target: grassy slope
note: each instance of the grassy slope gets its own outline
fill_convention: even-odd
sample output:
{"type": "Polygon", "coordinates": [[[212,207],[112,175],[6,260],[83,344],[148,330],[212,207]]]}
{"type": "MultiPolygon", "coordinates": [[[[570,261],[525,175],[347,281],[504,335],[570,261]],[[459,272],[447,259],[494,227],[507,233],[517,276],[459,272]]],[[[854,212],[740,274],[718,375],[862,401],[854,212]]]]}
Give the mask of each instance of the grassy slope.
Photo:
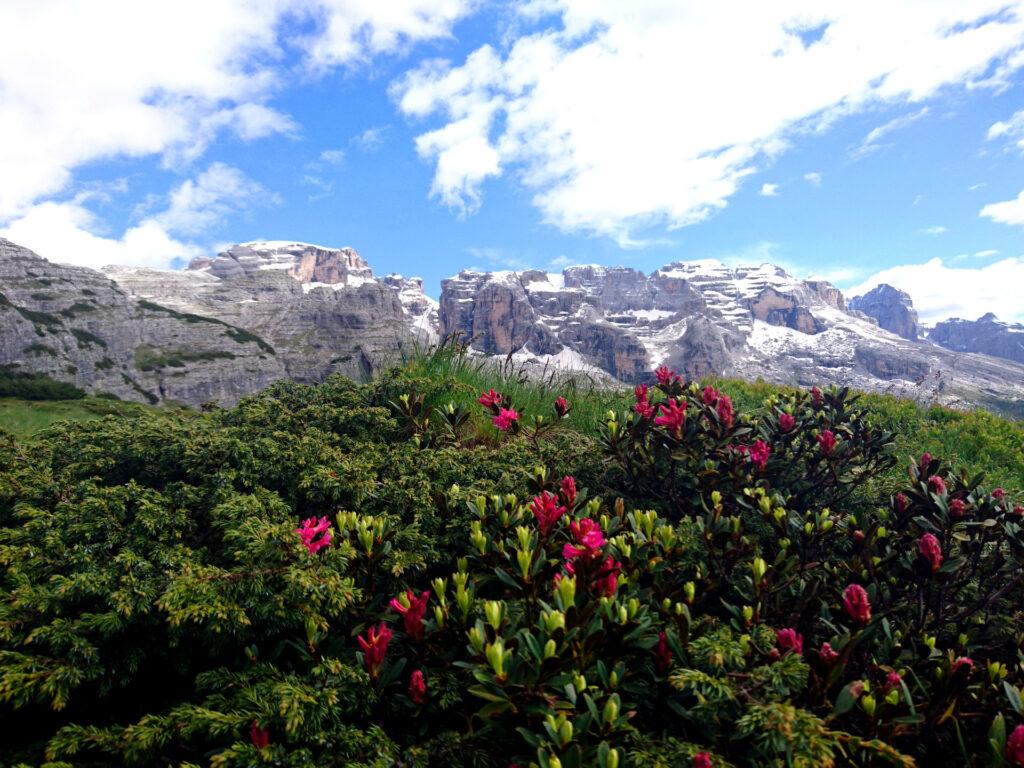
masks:
{"type": "Polygon", "coordinates": [[[144,405],[101,398],[88,397],[83,399],[52,401],[25,400],[16,398],[0,398],[0,428],[8,431],[23,439],[56,423],[66,421],[78,422],[98,419],[108,415],[123,416],[133,416],[152,408],[144,405]]]}
{"type": "MultiPolygon", "coordinates": [[[[925,407],[887,395],[863,394],[863,401],[875,414],[879,422],[896,435],[896,451],[901,460],[893,472],[903,474],[907,458],[928,451],[968,470],[972,474],[983,471],[989,483],[1019,490],[1024,489],[1024,422],[1008,421],[984,411],[963,412],[937,406],[925,407]]],[[[493,388],[508,394],[516,406],[526,413],[552,414],[552,399],[563,393],[574,406],[568,424],[595,437],[609,408],[620,411],[633,405],[631,388],[608,391],[583,380],[560,386],[549,379],[540,383],[528,381],[519,371],[462,359],[452,352],[415,357],[407,362],[405,373],[411,384],[421,378],[444,381],[443,396],[435,397],[435,405],[448,400],[476,408],[476,398],[480,392],[493,388]]],[[[734,380],[714,380],[714,384],[730,395],[741,411],[760,408],[768,398],[792,390],[763,382],[753,383],[734,380]]]]}

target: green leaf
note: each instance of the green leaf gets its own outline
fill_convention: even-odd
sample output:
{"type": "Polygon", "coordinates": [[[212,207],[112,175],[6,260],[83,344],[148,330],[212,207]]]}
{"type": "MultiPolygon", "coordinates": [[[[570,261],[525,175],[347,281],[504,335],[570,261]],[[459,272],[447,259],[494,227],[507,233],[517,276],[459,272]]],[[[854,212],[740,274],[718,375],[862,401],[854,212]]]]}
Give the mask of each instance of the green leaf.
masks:
{"type": "Polygon", "coordinates": [[[1009,701],[1014,710],[1019,714],[1024,714],[1024,705],[1022,705],[1020,690],[1016,687],[1007,681],[1003,681],[1003,686],[1009,701]]]}

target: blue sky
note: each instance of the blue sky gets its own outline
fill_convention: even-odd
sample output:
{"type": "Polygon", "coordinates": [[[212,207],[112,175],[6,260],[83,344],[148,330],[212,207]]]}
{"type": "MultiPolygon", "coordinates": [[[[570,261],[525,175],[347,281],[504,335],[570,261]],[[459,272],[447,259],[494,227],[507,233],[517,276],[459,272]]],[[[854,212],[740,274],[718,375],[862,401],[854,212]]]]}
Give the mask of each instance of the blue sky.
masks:
{"type": "Polygon", "coordinates": [[[0,27],[21,29],[17,42],[0,53],[0,233],[58,262],[176,266],[231,242],[277,238],[356,247],[378,273],[419,274],[436,297],[441,279],[462,269],[557,268],[572,263],[622,264],[650,271],[670,261],[713,257],[732,263],[772,261],[800,275],[822,275],[847,290],[863,290],[884,279],[910,292],[926,320],[995,311],[1006,320],[1024,316],[1024,152],[1024,3],[954,1],[822,4],[813,2],[695,4],[582,0],[482,3],[465,0],[312,0],[253,3],[240,0],[139,4],[112,0],[101,13],[84,1],[15,2],[0,7],[0,27]]]}

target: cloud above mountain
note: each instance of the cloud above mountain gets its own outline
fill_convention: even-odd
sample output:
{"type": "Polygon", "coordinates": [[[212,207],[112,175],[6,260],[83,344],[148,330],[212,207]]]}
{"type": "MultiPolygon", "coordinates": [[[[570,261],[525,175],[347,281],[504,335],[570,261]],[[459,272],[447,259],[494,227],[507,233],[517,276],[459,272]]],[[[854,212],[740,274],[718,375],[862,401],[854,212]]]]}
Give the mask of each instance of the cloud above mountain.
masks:
{"type": "MultiPolygon", "coordinates": [[[[442,124],[427,128],[416,141],[420,154],[436,165],[432,193],[447,204],[469,211],[481,205],[486,180],[510,174],[529,191],[546,220],[564,230],[597,233],[628,242],[636,231],[652,225],[672,229],[700,222],[727,205],[747,177],[773,160],[799,135],[825,131],[840,117],[890,104],[917,105],[949,87],[1001,87],[1024,62],[1024,3],[913,0],[826,4],[813,1],[690,3],[623,3],[612,0],[535,0],[519,8],[523,31],[504,46],[482,45],[459,63],[431,60],[409,74],[392,88],[399,107],[410,118],[442,124]],[[536,29],[535,22],[553,18],[560,23],[536,29]]],[[[922,108],[875,130],[865,141],[872,147],[886,134],[927,116],[927,108],[922,108]]]]}

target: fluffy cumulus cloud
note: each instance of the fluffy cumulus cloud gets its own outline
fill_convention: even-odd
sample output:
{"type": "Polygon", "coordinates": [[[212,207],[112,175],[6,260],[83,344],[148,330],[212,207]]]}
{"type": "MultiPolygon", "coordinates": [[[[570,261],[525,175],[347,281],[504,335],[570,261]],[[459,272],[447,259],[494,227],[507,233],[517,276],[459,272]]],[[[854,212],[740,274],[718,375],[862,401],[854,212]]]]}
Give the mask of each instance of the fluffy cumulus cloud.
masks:
{"type": "Polygon", "coordinates": [[[1021,191],[1016,198],[1004,201],[987,204],[981,210],[979,215],[999,223],[1010,225],[1024,226],[1024,191],[1021,191]]]}
{"type": "Polygon", "coordinates": [[[910,105],[914,119],[925,118],[923,102],[949,86],[1003,86],[1024,63],[1024,1],[874,0],[842,4],[800,0],[682,3],[663,0],[533,0],[520,9],[527,32],[511,38],[506,47],[481,46],[460,63],[429,61],[393,86],[394,98],[408,117],[442,122],[425,128],[417,141],[418,151],[436,165],[432,193],[448,204],[469,210],[480,204],[486,180],[510,173],[529,189],[547,220],[563,229],[605,234],[626,242],[637,229],[653,226],[675,228],[701,221],[724,206],[745,179],[785,149],[799,131],[826,130],[840,116],[885,105],[910,105]]]}
{"type": "Polygon", "coordinates": [[[1024,150],[1024,109],[1016,112],[1006,120],[998,121],[990,126],[987,132],[987,140],[993,140],[1001,139],[1013,142],[1017,148],[1024,150]]]}
{"type": "MultiPolygon", "coordinates": [[[[85,164],[112,158],[157,157],[165,167],[184,172],[225,132],[248,142],[275,134],[297,134],[302,130],[293,118],[267,104],[298,70],[301,78],[333,67],[358,65],[379,54],[397,53],[415,42],[449,35],[452,23],[472,9],[471,0],[173,0],[106,0],[101,4],[72,0],[7,0],[0,4],[0,29],[6,30],[0,56],[0,223],[10,232],[41,231],[44,220],[66,235],[65,248],[94,255],[113,247],[96,242],[98,222],[82,200],[55,200],[70,187],[76,169],[85,164]]],[[[191,222],[152,219],[124,233],[111,253],[151,260],[150,253],[182,255],[181,249],[162,239],[171,231],[188,232],[198,216],[221,216],[193,211],[191,222]]],[[[174,190],[178,197],[203,195],[199,179],[174,190]]],[[[177,215],[174,201],[164,218],[177,215]]],[[[61,245],[52,234],[46,241],[61,245]]]]}
{"type": "Polygon", "coordinates": [[[878,272],[863,282],[844,291],[848,297],[861,295],[882,283],[887,283],[907,292],[911,297],[922,321],[930,324],[953,316],[972,320],[992,311],[1002,320],[1024,322],[1024,308],[1014,287],[1024,285],[1024,257],[1002,259],[979,268],[952,267],[938,257],[921,264],[900,265],[878,272]]]}
{"type": "MultiPolygon", "coordinates": [[[[275,202],[274,196],[238,170],[222,163],[213,163],[195,178],[181,182],[161,203],[162,209],[143,212],[138,221],[119,236],[111,236],[103,222],[86,206],[93,195],[87,192],[65,202],[48,201],[31,206],[21,215],[0,229],[0,236],[27,247],[52,261],[96,268],[112,264],[128,264],[160,268],[182,263],[204,251],[187,238],[208,232],[229,215],[245,211],[253,206],[275,202]]],[[[159,201],[149,201],[152,209],[159,201]]]]}

